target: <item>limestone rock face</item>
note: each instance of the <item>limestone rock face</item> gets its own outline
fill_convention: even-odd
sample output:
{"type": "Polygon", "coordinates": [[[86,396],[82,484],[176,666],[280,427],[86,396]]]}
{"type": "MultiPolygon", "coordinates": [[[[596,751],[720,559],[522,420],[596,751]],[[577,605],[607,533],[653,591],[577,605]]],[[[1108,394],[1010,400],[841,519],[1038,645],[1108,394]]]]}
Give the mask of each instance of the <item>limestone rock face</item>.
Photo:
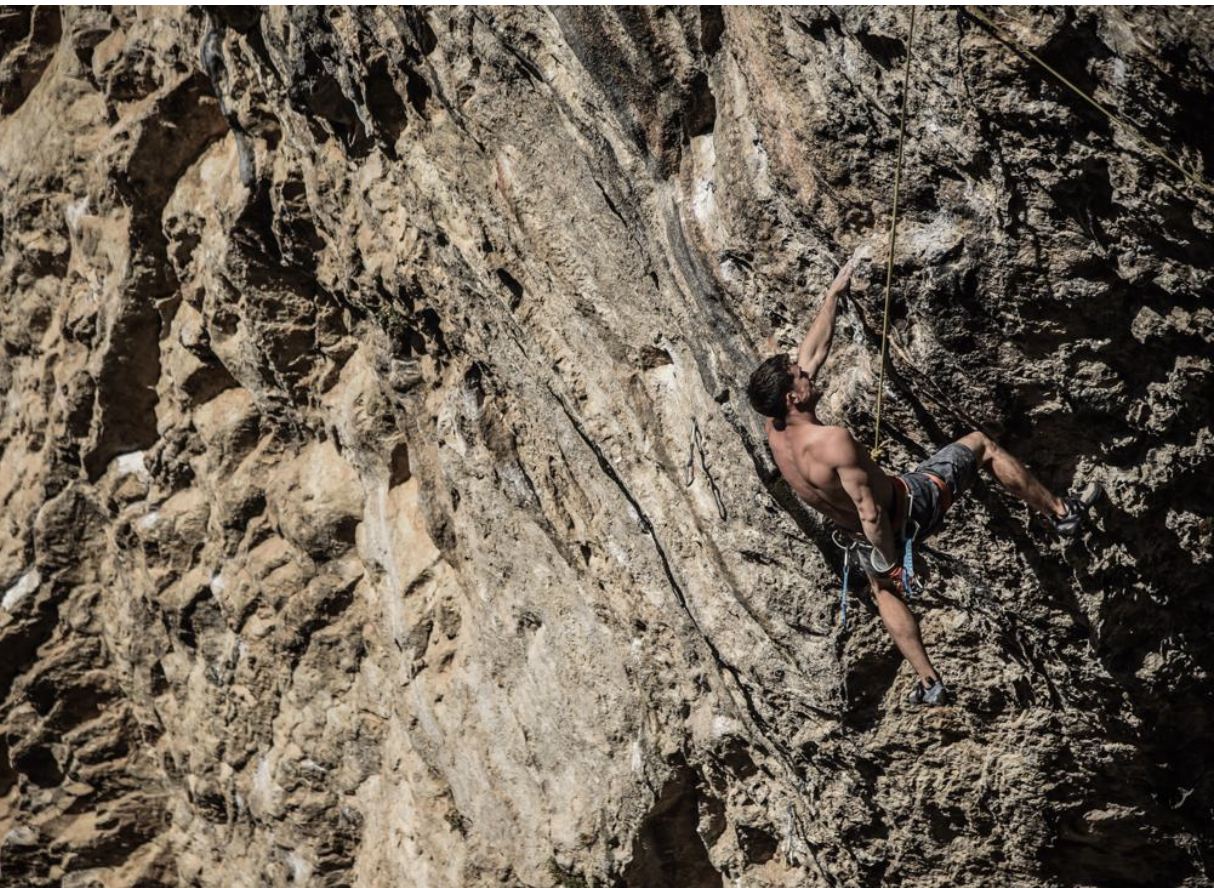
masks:
{"type": "MultiPolygon", "coordinates": [[[[825,523],[801,507],[777,475],[743,390],[757,360],[798,343],[836,267],[858,247],[873,249],[841,309],[822,413],[870,439],[908,10],[895,8],[39,9],[0,11],[0,884],[7,886],[911,886],[1210,885],[1214,866],[1212,391],[1212,197],[960,9],[920,10],[914,49],[887,386],[888,467],[905,469],[962,433],[984,427],[1058,491],[1094,478],[1108,490],[1091,530],[1062,544],[988,479],[960,502],[924,557],[931,580],[914,608],[958,705],[922,713],[903,702],[911,676],[862,593],[839,626],[839,558],[825,523]]],[[[991,10],[1001,27],[1208,182],[1213,161],[1214,27],[1199,8],[991,10]]]]}

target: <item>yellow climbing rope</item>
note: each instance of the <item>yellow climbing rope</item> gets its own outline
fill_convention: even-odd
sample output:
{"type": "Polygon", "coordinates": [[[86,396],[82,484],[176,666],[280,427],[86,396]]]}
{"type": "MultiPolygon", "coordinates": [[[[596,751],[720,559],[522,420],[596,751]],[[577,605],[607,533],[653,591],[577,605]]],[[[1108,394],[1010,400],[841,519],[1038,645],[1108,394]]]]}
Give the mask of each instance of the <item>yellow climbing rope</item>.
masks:
{"type": "Polygon", "coordinates": [[[906,125],[906,115],[909,86],[916,7],[912,6],[907,42],[907,55],[904,69],[900,127],[892,204],[886,275],[884,312],[875,415],[874,444],[870,454],[875,461],[884,453],[880,443],[880,427],[884,388],[884,375],[887,352],[890,312],[892,279],[896,238],[897,213],[906,125]]]}
{"type": "Polygon", "coordinates": [[[1017,52],[1033,61],[1093,107],[1119,126],[1142,145],[1158,156],[1178,172],[1188,181],[1209,193],[1214,194],[1214,186],[1184,167],[1157,144],[1139,132],[1137,128],[1123,120],[1010,35],[1008,31],[993,22],[990,18],[973,6],[967,6],[963,8],[966,13],[989,28],[999,40],[1017,52]]]}

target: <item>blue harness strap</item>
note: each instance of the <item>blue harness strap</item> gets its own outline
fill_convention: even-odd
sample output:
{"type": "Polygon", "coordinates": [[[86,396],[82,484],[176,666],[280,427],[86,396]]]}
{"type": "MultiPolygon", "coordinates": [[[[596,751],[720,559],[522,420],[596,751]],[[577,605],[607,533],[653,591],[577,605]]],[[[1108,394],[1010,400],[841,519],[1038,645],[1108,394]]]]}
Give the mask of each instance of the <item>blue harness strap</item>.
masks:
{"type": "Polygon", "coordinates": [[[915,596],[921,589],[921,585],[914,574],[913,555],[913,543],[919,527],[911,521],[907,524],[914,524],[914,530],[905,539],[905,544],[902,569],[902,581],[903,587],[909,597],[915,596]]]}
{"type": "Polygon", "coordinates": [[[902,581],[904,588],[908,595],[913,597],[916,591],[916,587],[913,569],[913,537],[907,537],[905,545],[903,563],[902,581]]]}
{"type": "Polygon", "coordinates": [[[850,549],[844,549],[844,561],[842,585],[840,604],[841,606],[841,623],[845,628],[847,619],[847,597],[851,564],[850,549]]]}
{"type": "Polygon", "coordinates": [[[851,567],[851,554],[858,544],[851,541],[845,541],[836,530],[832,535],[832,540],[843,552],[844,559],[842,585],[840,596],[841,622],[845,628],[847,617],[847,599],[851,567]]]}

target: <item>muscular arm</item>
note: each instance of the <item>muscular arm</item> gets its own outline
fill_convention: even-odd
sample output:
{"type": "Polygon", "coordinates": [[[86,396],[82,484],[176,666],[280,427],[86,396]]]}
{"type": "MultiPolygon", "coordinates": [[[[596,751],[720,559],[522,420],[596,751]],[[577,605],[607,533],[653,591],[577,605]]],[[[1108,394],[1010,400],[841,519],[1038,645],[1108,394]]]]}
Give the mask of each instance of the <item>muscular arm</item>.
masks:
{"type": "Polygon", "coordinates": [[[871,479],[880,470],[846,430],[841,430],[831,448],[831,460],[835,465],[842,486],[856,507],[865,537],[885,558],[888,563],[896,563],[896,541],[887,511],[874,495],[871,479]]]}
{"type": "Polygon", "coordinates": [[[853,257],[840,271],[828,289],[825,298],[800,347],[797,362],[811,378],[815,376],[829,353],[833,336],[839,294],[846,288],[857,258],[853,257]]]}

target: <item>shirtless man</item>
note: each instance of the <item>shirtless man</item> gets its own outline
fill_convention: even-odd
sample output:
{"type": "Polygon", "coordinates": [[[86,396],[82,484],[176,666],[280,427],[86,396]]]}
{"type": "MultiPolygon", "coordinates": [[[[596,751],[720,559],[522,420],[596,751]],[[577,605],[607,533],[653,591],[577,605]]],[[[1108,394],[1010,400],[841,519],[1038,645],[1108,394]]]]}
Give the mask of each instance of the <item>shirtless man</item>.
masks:
{"type": "Polygon", "coordinates": [[[944,448],[910,472],[897,476],[886,475],[846,428],[821,424],[815,410],[823,392],[812,381],[829,354],[839,297],[846,288],[855,264],[855,257],[839,271],[801,345],[794,364],[785,353],[765,360],[751,376],[747,394],[754,409],[767,417],[767,438],[777,466],[794,491],[808,504],[832,520],[843,533],[860,544],[861,561],[884,624],[899,649],[920,677],[908,699],[915,704],[940,705],[948,701],[948,692],[925,652],[916,619],[905,604],[899,556],[908,530],[915,540],[922,540],[940,528],[949,505],[971,485],[979,467],[989,470],[1006,490],[1047,517],[1057,532],[1068,535],[1076,530],[1101,489],[1092,483],[1081,495],[1061,498],[1048,491],[1024,466],[981,431],[974,431],[944,448]]]}

